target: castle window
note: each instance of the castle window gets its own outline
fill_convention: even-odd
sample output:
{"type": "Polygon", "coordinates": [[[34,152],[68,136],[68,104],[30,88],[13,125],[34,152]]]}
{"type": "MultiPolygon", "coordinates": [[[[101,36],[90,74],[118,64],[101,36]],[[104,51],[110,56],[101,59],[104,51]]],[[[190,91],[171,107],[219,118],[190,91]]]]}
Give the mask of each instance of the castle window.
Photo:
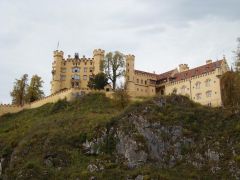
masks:
{"type": "Polygon", "coordinates": [[[205,81],[205,86],[208,87],[210,87],[211,81],[212,80],[208,79],[205,81]]]}
{"type": "Polygon", "coordinates": [[[139,79],[137,79],[137,83],[139,83],[139,79]]]}
{"type": "Polygon", "coordinates": [[[212,91],[207,91],[206,93],[206,97],[211,97],[212,95],[212,91]]]}
{"type": "Polygon", "coordinates": [[[83,77],[83,80],[87,80],[87,76],[85,74],[83,77]]]}
{"type": "Polygon", "coordinates": [[[141,80],[141,84],[143,84],[143,80],[141,80]]]}
{"type": "Polygon", "coordinates": [[[93,68],[89,68],[89,71],[92,72],[93,70],[93,68]]]}
{"type": "Polygon", "coordinates": [[[195,85],[196,85],[196,89],[200,89],[201,84],[202,83],[198,81],[195,85]]]}
{"type": "Polygon", "coordinates": [[[87,67],[84,67],[84,72],[87,72],[87,67]]]}
{"type": "Polygon", "coordinates": [[[75,74],[76,75],[72,75],[72,80],[80,80],[80,76],[75,74]]]}
{"type": "Polygon", "coordinates": [[[196,95],[196,99],[199,100],[201,99],[202,95],[203,94],[199,93],[197,94],[196,95]]]}
{"type": "Polygon", "coordinates": [[[145,81],[145,86],[147,83],[147,81],[145,81]]]}
{"type": "Polygon", "coordinates": [[[72,67],[72,72],[75,73],[76,73],[80,72],[80,68],[78,67],[74,67],[73,69],[72,67]]]}
{"type": "Polygon", "coordinates": [[[60,80],[66,80],[66,75],[61,75],[60,80]]]}
{"type": "Polygon", "coordinates": [[[64,73],[66,72],[66,68],[61,68],[61,72],[64,73]]]}
{"type": "Polygon", "coordinates": [[[181,94],[185,94],[186,92],[186,86],[182,86],[181,89],[181,94]]]}

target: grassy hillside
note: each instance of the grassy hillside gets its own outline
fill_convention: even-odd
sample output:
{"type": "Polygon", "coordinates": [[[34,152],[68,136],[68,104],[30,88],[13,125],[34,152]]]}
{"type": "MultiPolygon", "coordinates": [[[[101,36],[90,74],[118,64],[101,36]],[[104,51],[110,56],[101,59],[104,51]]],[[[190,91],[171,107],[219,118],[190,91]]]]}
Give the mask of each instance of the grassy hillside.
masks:
{"type": "Polygon", "coordinates": [[[157,97],[153,99],[131,104],[128,108],[123,109],[115,102],[107,98],[102,94],[91,94],[73,102],[60,101],[54,104],[48,104],[36,109],[28,110],[15,114],[10,114],[0,117],[0,157],[3,161],[3,179],[88,179],[93,176],[99,179],[133,179],[137,177],[147,179],[213,179],[217,178],[234,179],[240,176],[240,114],[229,110],[204,107],[194,103],[184,97],[176,96],[161,98],[157,97]],[[146,156],[146,158],[140,162],[138,158],[146,156]],[[92,147],[86,149],[88,145],[92,147]],[[156,146],[157,150],[153,151],[156,146]]]}

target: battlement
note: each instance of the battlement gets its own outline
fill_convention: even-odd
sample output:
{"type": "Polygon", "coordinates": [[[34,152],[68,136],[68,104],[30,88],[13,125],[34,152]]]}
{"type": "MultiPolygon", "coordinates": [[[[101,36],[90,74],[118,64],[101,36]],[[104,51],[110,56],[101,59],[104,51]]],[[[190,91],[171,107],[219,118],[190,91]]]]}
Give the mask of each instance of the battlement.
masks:
{"type": "Polygon", "coordinates": [[[63,57],[64,56],[64,52],[62,51],[56,50],[52,53],[54,53],[54,57],[57,56],[63,57]]]}
{"type": "Polygon", "coordinates": [[[135,56],[130,54],[129,54],[125,56],[126,59],[133,60],[135,59],[135,56]]]}
{"type": "Polygon", "coordinates": [[[104,50],[100,49],[95,49],[93,52],[94,57],[95,56],[99,55],[104,56],[105,52],[104,50]]]}

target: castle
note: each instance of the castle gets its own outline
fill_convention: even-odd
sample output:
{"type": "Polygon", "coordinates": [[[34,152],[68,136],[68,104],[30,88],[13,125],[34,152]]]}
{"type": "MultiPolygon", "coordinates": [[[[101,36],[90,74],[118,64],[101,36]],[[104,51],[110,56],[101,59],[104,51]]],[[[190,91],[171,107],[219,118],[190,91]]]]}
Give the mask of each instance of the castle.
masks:
{"type": "Polygon", "coordinates": [[[205,105],[217,107],[222,105],[221,90],[220,78],[225,72],[229,71],[229,68],[225,56],[222,60],[218,60],[214,62],[211,60],[207,60],[205,65],[204,65],[191,69],[190,70],[187,64],[180,64],[178,68],[171,70],[161,74],[158,74],[135,70],[134,66],[135,62],[135,57],[132,55],[126,55],[126,74],[127,90],[129,95],[133,97],[142,97],[153,96],[157,94],[165,95],[176,94],[185,95],[189,97],[190,99],[203,105],[205,105]]]}
{"type": "Polygon", "coordinates": [[[51,93],[53,94],[60,91],[64,89],[75,88],[88,88],[88,83],[89,79],[100,72],[102,72],[101,65],[102,60],[103,62],[105,50],[97,49],[93,51],[93,58],[86,58],[84,55],[81,59],[77,53],[73,56],[75,57],[71,58],[70,54],[65,60],[63,51],[57,51],[59,50],[54,51],[54,60],[52,64],[52,74],[51,89],[51,93]]]}
{"type": "MultiPolygon", "coordinates": [[[[126,72],[125,76],[126,88],[128,95],[133,98],[154,96],[155,94],[168,95],[174,93],[188,96],[192,100],[201,104],[215,107],[222,106],[220,77],[226,72],[230,70],[225,58],[212,62],[212,60],[207,60],[205,65],[190,69],[187,64],[180,64],[179,67],[170,71],[160,74],[151,73],[138,70],[135,69],[135,55],[125,55],[126,63],[126,72]]],[[[72,58],[69,54],[65,60],[63,51],[59,51],[57,50],[53,52],[52,75],[51,88],[51,95],[29,104],[22,106],[4,105],[0,105],[0,116],[7,113],[13,113],[18,112],[24,109],[30,109],[42,106],[47,103],[54,103],[61,99],[71,100],[77,97],[77,96],[91,92],[92,90],[88,88],[88,81],[95,75],[103,71],[102,66],[102,62],[104,59],[105,51],[100,49],[93,50],[93,58],[87,58],[84,56],[80,58],[77,52],[72,58]]],[[[104,92],[108,97],[112,97],[113,93],[110,86],[106,86],[101,92],[104,92]]]]}

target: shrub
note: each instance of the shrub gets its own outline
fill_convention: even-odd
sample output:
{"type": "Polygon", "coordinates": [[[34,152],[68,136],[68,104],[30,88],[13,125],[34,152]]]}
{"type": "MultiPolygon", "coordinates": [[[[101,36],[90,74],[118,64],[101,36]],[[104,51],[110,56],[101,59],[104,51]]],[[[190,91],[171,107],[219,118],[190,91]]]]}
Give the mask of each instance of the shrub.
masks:
{"type": "Polygon", "coordinates": [[[69,102],[65,99],[61,100],[60,100],[53,104],[52,105],[50,108],[49,112],[50,114],[59,112],[60,111],[65,109],[69,106],[69,102]]]}

